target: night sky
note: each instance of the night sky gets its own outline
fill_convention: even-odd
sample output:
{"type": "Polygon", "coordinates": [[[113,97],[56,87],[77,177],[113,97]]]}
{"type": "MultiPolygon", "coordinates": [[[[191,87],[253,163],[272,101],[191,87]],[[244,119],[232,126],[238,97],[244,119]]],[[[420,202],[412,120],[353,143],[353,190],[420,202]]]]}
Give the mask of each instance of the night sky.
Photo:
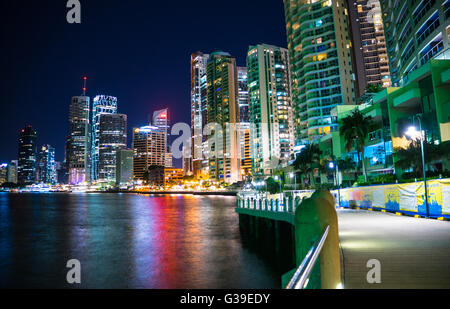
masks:
{"type": "Polygon", "coordinates": [[[1,62],[0,164],[17,158],[17,141],[19,130],[30,123],[38,132],[38,145],[49,144],[56,148],[56,159],[61,162],[64,157],[64,145],[69,127],[68,117],[71,96],[81,95],[82,76],[88,76],[87,95],[92,98],[99,93],[118,97],[118,112],[128,114],[128,146],[132,143],[131,129],[147,124],[147,115],[157,109],[168,107],[171,111],[172,122],[190,122],[190,54],[198,50],[208,53],[217,50],[227,51],[237,58],[238,65],[245,66],[245,57],[249,45],[264,43],[286,47],[286,38],[283,5],[283,0],[230,0],[226,1],[204,0],[193,1],[179,0],[166,1],[142,0],[81,0],[81,24],[68,24],[66,20],[66,0],[36,0],[32,1],[2,1],[0,6],[1,24],[1,62]]]}

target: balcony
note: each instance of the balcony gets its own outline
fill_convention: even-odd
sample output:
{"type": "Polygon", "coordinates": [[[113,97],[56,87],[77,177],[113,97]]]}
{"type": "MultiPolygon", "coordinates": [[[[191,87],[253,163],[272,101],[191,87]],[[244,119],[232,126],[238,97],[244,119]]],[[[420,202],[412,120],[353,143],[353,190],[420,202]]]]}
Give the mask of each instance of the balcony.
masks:
{"type": "Polygon", "coordinates": [[[421,96],[420,89],[418,88],[414,88],[395,98],[394,98],[393,102],[393,106],[402,108],[407,107],[412,107],[416,105],[416,104],[420,104],[421,100],[421,96]]]}

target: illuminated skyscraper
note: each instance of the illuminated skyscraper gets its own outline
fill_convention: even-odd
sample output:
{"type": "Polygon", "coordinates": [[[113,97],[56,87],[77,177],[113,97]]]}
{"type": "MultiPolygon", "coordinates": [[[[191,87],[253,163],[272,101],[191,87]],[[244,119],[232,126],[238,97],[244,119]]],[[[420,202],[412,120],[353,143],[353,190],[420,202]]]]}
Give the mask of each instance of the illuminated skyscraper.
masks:
{"type": "MultiPolygon", "coordinates": [[[[186,175],[192,173],[197,176],[208,170],[208,161],[203,159],[203,152],[205,148],[205,139],[203,135],[203,131],[207,122],[207,63],[210,55],[198,52],[191,55],[191,135],[192,139],[191,148],[192,146],[190,163],[187,161],[183,163],[186,175]]],[[[186,150],[182,153],[187,156],[188,152],[186,150]]]]}
{"type": "Polygon", "coordinates": [[[55,150],[52,146],[48,145],[43,145],[40,149],[38,155],[38,182],[46,184],[56,184],[57,177],[56,173],[55,158],[55,150]]]}
{"type": "Polygon", "coordinates": [[[169,110],[170,109],[167,108],[160,110],[154,112],[152,118],[151,125],[152,125],[161,129],[165,133],[166,137],[166,146],[169,147],[170,145],[170,123],[169,110]]]}
{"type": "Polygon", "coordinates": [[[238,75],[238,99],[239,103],[240,121],[242,123],[248,123],[249,121],[249,104],[248,81],[248,77],[247,68],[245,67],[237,67],[238,75]]]}
{"type": "Polygon", "coordinates": [[[133,129],[133,145],[132,147],[134,152],[133,165],[133,178],[136,180],[144,180],[144,177],[148,170],[151,165],[164,166],[165,162],[166,144],[166,136],[164,131],[157,127],[153,126],[145,126],[133,129]]]}
{"type": "Polygon", "coordinates": [[[117,114],[117,98],[112,96],[99,95],[94,98],[92,110],[92,125],[91,158],[92,165],[91,168],[91,180],[94,181],[98,180],[99,174],[99,167],[100,145],[100,119],[101,115],[106,114],[117,114]]]}
{"type": "Polygon", "coordinates": [[[240,120],[239,127],[239,132],[241,167],[241,175],[247,177],[252,174],[251,169],[251,161],[250,140],[249,105],[248,78],[248,73],[246,67],[237,67],[238,75],[238,96],[240,120]]]}
{"type": "Polygon", "coordinates": [[[66,140],[66,162],[69,172],[69,184],[78,184],[90,180],[90,167],[91,163],[90,158],[91,147],[90,106],[90,98],[86,96],[73,96],[71,102],[70,108],[69,123],[70,121],[69,135],[66,140]]]}
{"type": "Polygon", "coordinates": [[[36,130],[33,129],[32,126],[28,126],[21,130],[19,135],[18,146],[18,184],[32,184],[36,182],[36,175],[37,153],[37,148],[36,144],[37,136],[36,130]]]}
{"type": "Polygon", "coordinates": [[[209,174],[210,178],[222,182],[229,183],[233,183],[241,180],[240,156],[238,156],[239,146],[238,125],[240,121],[239,112],[238,87],[237,71],[235,58],[229,54],[224,52],[215,52],[210,55],[207,65],[207,118],[209,124],[214,123],[221,127],[215,129],[216,138],[212,137],[208,138],[208,146],[210,147],[209,160],[209,174]]]}
{"type": "Polygon", "coordinates": [[[354,104],[355,100],[354,85],[354,77],[351,60],[351,45],[349,33],[347,10],[343,1],[327,0],[284,0],[288,46],[291,69],[293,100],[295,111],[294,118],[296,122],[296,146],[314,141],[338,128],[336,120],[331,117],[330,111],[339,104],[354,104]]]}
{"type": "Polygon", "coordinates": [[[127,145],[127,116],[123,114],[100,114],[99,135],[99,147],[98,180],[104,182],[116,182],[116,153],[118,150],[125,149],[127,145]]]}
{"type": "Polygon", "coordinates": [[[400,86],[405,85],[408,81],[408,75],[415,70],[425,64],[431,59],[450,59],[450,1],[446,0],[398,1],[389,0],[380,0],[382,12],[391,72],[393,86],[400,86]]]}
{"type": "Polygon", "coordinates": [[[151,125],[161,129],[164,133],[166,137],[166,146],[165,161],[164,166],[168,167],[172,167],[172,155],[170,143],[170,119],[169,110],[170,109],[167,108],[160,110],[154,112],[152,118],[151,125]]]}
{"type": "Polygon", "coordinates": [[[279,163],[287,163],[293,151],[294,143],[294,135],[293,112],[291,93],[291,83],[289,57],[287,49],[269,45],[263,44],[255,46],[250,46],[247,57],[247,62],[249,89],[250,123],[254,125],[250,133],[253,175],[270,175],[272,170],[277,167],[279,163]]]}
{"type": "Polygon", "coordinates": [[[388,57],[380,4],[378,0],[347,0],[348,4],[353,41],[353,48],[355,55],[353,61],[355,69],[357,83],[355,91],[358,97],[365,93],[367,85],[381,85],[388,88],[391,84],[388,57]]]}

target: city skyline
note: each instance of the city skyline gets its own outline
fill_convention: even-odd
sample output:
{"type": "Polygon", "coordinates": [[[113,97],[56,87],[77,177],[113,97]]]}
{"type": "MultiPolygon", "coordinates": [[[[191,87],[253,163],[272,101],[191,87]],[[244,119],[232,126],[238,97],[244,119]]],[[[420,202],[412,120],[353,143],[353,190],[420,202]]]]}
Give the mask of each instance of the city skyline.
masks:
{"type": "MultiPolygon", "coordinates": [[[[225,33],[218,38],[204,40],[203,36],[175,42],[167,35],[154,34],[153,30],[163,26],[168,32],[179,31],[179,37],[191,32],[191,27],[176,27],[168,24],[167,19],[171,13],[188,25],[189,15],[186,10],[209,14],[213,18],[214,7],[219,5],[203,1],[195,9],[181,3],[175,11],[166,4],[147,4],[137,3],[124,7],[120,5],[110,5],[105,13],[99,3],[83,3],[83,19],[80,25],[69,25],[64,18],[67,12],[65,5],[58,6],[52,3],[45,7],[32,3],[26,12],[19,10],[19,6],[13,3],[3,4],[2,14],[13,11],[17,13],[13,20],[10,14],[1,19],[12,30],[4,34],[4,42],[11,47],[6,52],[2,84],[5,106],[0,126],[2,145],[0,149],[0,163],[17,159],[17,144],[18,132],[27,125],[31,125],[38,131],[38,144],[51,144],[55,149],[56,161],[63,161],[65,138],[69,130],[68,116],[71,97],[82,95],[82,76],[88,76],[86,95],[93,99],[96,95],[105,94],[117,97],[120,107],[120,112],[128,116],[128,136],[132,136],[132,128],[147,125],[147,114],[167,107],[172,111],[171,118],[172,123],[182,122],[190,124],[190,55],[198,50],[210,53],[216,50],[224,50],[236,56],[238,66],[244,66],[248,47],[253,44],[265,43],[286,46],[286,40],[282,2],[265,1],[259,8],[254,5],[257,1],[239,2],[233,0],[228,8],[217,14],[237,14],[244,17],[239,24],[218,26],[215,30],[225,33]],[[116,27],[110,16],[121,14],[128,28],[116,27]],[[61,31],[57,36],[39,37],[38,33],[47,33],[57,24],[61,31]],[[136,18],[135,14],[144,17],[144,13],[156,9],[159,15],[149,18],[136,18]],[[261,17],[265,17],[265,26],[256,30],[252,25],[258,24],[261,17]],[[101,47],[111,42],[112,46],[104,57],[101,47]],[[26,22],[36,25],[25,30],[20,26],[26,22]],[[147,33],[156,37],[152,39],[146,38],[147,33]],[[90,33],[94,23],[96,32],[90,33]],[[135,45],[140,48],[127,48],[135,45]]],[[[174,165],[181,166],[181,160],[174,160],[174,165]]],[[[129,138],[127,147],[132,146],[129,138]]]]}

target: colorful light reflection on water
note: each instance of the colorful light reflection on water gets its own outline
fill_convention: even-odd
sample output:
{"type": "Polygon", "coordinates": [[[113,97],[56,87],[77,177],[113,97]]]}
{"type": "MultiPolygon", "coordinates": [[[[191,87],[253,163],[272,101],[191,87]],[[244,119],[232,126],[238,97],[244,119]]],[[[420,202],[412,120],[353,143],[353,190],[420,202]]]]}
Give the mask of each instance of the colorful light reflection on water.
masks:
{"type": "Polygon", "coordinates": [[[235,197],[175,195],[163,196],[124,194],[20,194],[0,193],[0,287],[74,288],[276,288],[280,286],[279,275],[268,265],[242,245],[239,232],[238,217],[234,210],[235,197]],[[70,259],[78,259],[81,263],[82,285],[73,286],[66,283],[66,262],[70,259]]]}

